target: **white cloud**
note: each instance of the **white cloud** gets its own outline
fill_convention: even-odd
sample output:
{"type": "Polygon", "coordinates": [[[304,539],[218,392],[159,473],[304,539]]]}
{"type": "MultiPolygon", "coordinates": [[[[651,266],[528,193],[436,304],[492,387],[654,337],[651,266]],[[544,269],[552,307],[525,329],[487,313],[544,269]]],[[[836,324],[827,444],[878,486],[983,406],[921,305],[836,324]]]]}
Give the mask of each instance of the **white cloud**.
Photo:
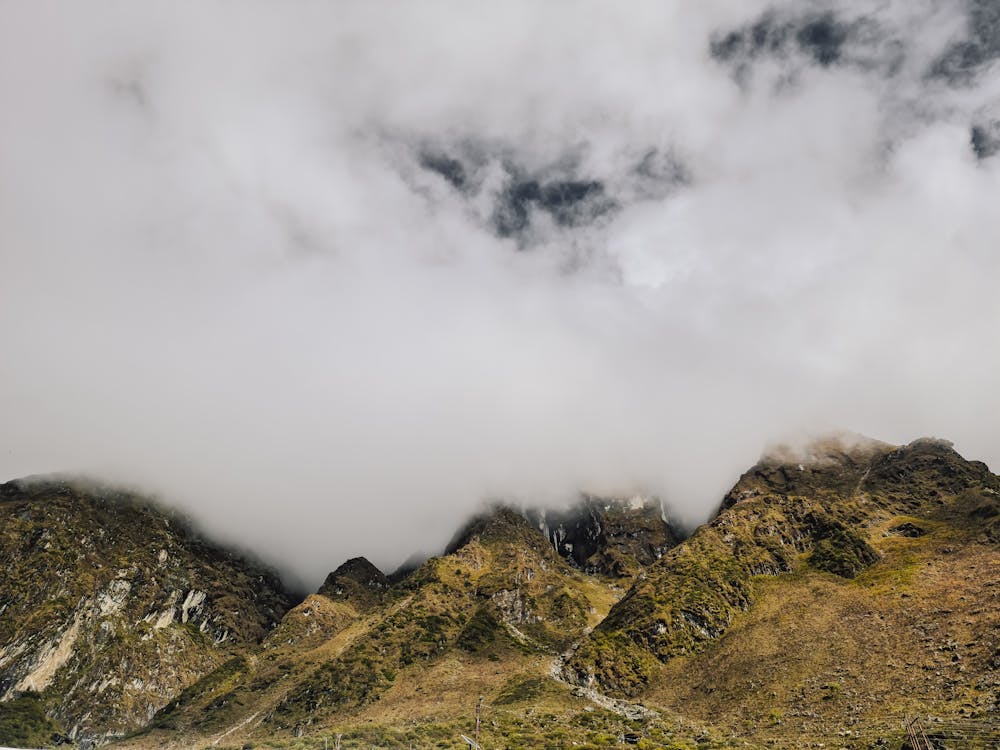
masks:
{"type": "MultiPolygon", "coordinates": [[[[484,497],[562,500],[578,489],[659,491],[690,522],[702,520],[767,442],[799,430],[844,427],[896,442],[931,433],[949,437],[968,455],[997,463],[998,365],[998,158],[976,161],[968,142],[972,121],[991,116],[995,75],[955,87],[927,77],[928,66],[964,27],[958,3],[841,4],[844,18],[870,13],[878,38],[851,39],[852,59],[823,68],[794,46],[754,58],[741,86],[730,65],[709,58],[709,37],[757,20],[765,3],[649,3],[614,9],[608,4],[552,3],[378,5],[320,4],[5,4],[0,11],[0,396],[0,476],[77,470],[143,484],[188,509],[213,532],[259,550],[311,585],[349,555],[366,554],[385,566],[442,544],[484,497]],[[489,221],[514,164],[525,173],[598,181],[619,207],[594,222],[566,228],[535,204],[526,246],[495,236],[489,221]],[[463,159],[479,187],[465,195],[419,164],[421,143],[463,159]],[[686,181],[656,180],[676,162],[686,181]],[[897,72],[884,62],[903,49],[897,72]]],[[[774,17],[794,23],[803,6],[786,4],[774,17]]]]}

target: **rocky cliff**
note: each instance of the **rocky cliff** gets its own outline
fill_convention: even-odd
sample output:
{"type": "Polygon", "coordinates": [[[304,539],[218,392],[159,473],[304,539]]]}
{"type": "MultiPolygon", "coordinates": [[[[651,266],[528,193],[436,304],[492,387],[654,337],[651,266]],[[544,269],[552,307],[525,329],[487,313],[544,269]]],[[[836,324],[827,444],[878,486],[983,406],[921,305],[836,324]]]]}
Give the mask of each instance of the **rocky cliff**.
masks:
{"type": "Polygon", "coordinates": [[[60,481],[15,481],[0,486],[0,696],[5,700],[35,693],[68,738],[86,744],[121,735],[146,725],[155,713],[185,687],[264,636],[278,623],[296,600],[270,571],[204,541],[181,519],[136,496],[97,485],[60,481]]]}

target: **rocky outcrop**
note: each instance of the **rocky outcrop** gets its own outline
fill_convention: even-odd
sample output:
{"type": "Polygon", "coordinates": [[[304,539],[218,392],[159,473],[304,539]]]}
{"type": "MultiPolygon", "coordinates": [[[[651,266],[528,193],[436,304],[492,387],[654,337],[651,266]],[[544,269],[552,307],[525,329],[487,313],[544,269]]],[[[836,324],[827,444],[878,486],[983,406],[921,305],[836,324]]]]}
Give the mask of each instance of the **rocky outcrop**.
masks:
{"type": "Polygon", "coordinates": [[[525,512],[526,517],[539,528],[560,555],[587,573],[617,578],[633,577],[642,568],[653,563],[683,538],[681,531],[669,522],[662,504],[657,499],[640,496],[628,498],[606,498],[587,496],[576,505],[564,510],[533,509],[525,512]]]}
{"type": "Polygon", "coordinates": [[[183,520],[162,511],[141,497],[90,484],[59,481],[18,481],[0,486],[0,693],[0,700],[11,700],[24,693],[39,693],[45,710],[64,727],[67,735],[85,746],[144,726],[156,711],[189,684],[238,651],[262,640],[296,601],[272,573],[200,538],[183,520]]]}
{"type": "Polygon", "coordinates": [[[348,560],[328,575],[317,593],[334,601],[350,601],[360,612],[369,609],[381,602],[390,584],[388,578],[375,566],[362,556],[348,560]]]}

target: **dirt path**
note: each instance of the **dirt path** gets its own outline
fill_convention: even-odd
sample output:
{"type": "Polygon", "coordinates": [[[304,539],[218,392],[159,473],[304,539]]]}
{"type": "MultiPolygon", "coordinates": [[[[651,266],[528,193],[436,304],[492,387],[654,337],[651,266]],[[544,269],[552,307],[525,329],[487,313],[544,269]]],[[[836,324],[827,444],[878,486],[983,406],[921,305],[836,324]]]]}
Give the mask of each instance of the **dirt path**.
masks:
{"type": "Polygon", "coordinates": [[[592,688],[576,685],[565,678],[565,665],[567,661],[575,652],[580,645],[578,641],[566,651],[553,659],[550,669],[550,676],[557,681],[572,687],[575,695],[586,698],[595,704],[620,715],[629,720],[652,720],[660,718],[658,713],[641,705],[625,701],[603,694],[592,688]]]}

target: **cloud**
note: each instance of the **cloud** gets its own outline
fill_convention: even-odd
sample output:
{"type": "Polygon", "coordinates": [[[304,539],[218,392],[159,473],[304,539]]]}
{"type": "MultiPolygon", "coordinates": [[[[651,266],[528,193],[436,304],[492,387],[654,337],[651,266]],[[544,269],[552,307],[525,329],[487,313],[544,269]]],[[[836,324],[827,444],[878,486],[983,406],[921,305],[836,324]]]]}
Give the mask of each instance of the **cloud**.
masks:
{"type": "Polygon", "coordinates": [[[344,559],[363,553],[385,567],[443,545],[472,509],[486,497],[563,503],[576,492],[657,492],[686,523],[704,521],[733,481],[770,441],[804,430],[843,428],[902,443],[924,433],[949,437],[961,451],[997,465],[999,278],[996,27],[985,3],[704,3],[636,3],[625,12],[602,3],[382,6],[360,3],[228,4],[6,4],[0,11],[0,396],[0,475],[75,470],[146,486],[186,509],[216,535],[257,549],[294,579],[313,585],[344,559]]]}

